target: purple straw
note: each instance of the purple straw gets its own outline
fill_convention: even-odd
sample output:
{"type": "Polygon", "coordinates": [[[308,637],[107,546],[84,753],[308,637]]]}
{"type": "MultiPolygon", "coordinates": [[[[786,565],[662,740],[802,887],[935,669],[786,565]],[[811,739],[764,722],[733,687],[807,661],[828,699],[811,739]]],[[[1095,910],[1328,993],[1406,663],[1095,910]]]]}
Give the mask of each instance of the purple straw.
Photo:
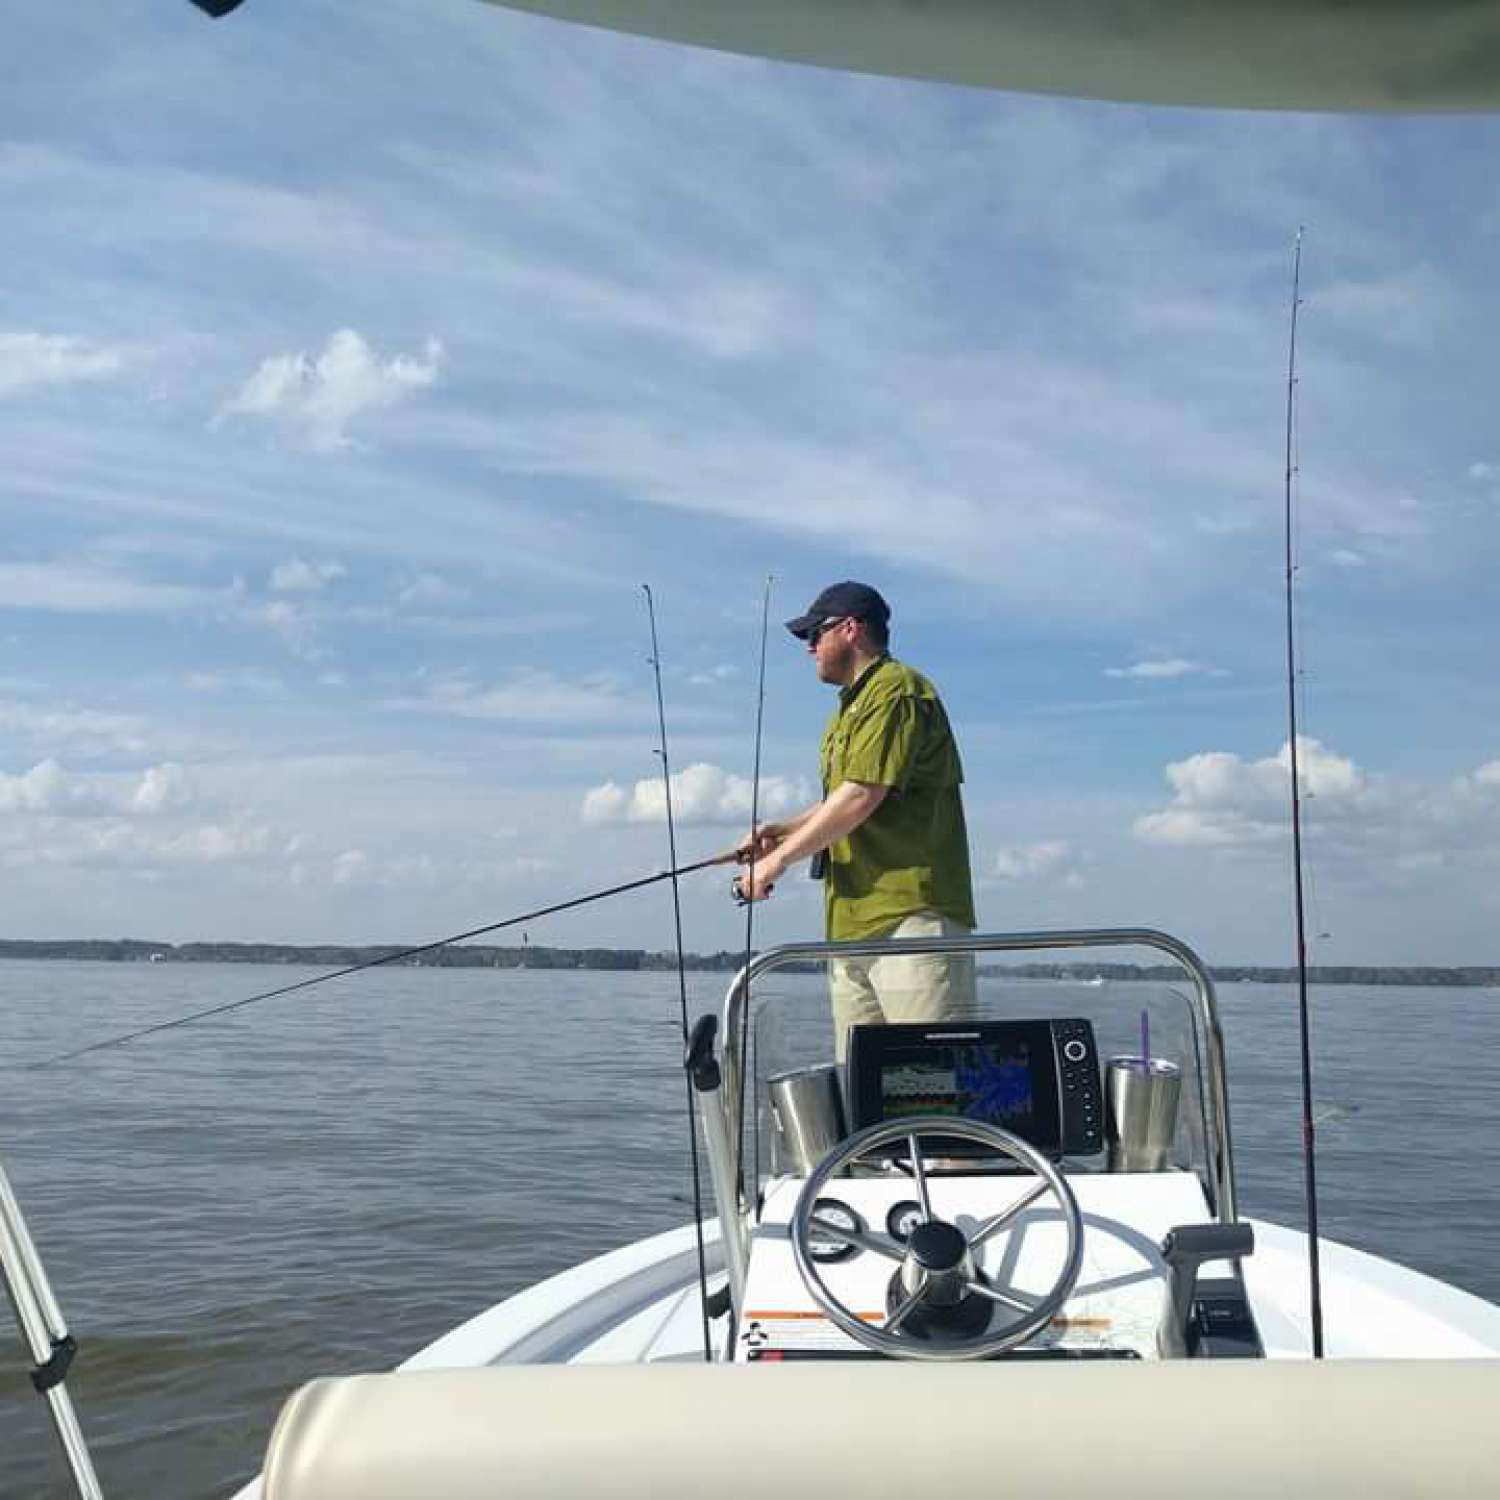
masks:
{"type": "Polygon", "coordinates": [[[1141,1049],[1143,1069],[1148,1072],[1150,1071],[1150,1031],[1149,1012],[1143,1008],[1140,1015],[1141,1035],[1141,1049]]]}

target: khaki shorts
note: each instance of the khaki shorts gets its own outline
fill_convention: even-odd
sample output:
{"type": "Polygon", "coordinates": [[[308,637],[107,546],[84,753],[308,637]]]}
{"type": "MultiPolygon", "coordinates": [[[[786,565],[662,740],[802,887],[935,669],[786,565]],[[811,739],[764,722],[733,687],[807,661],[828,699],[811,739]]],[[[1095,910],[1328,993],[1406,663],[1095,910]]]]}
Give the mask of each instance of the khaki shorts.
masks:
{"type": "MultiPolygon", "coordinates": [[[[914,1021],[946,1021],[972,1019],[978,1012],[974,961],[971,955],[904,955],[837,959],[830,963],[829,980],[837,1062],[846,1061],[849,1028],[854,1025],[914,1021]]],[[[966,935],[971,929],[929,910],[906,918],[885,937],[893,938],[966,935]]]]}

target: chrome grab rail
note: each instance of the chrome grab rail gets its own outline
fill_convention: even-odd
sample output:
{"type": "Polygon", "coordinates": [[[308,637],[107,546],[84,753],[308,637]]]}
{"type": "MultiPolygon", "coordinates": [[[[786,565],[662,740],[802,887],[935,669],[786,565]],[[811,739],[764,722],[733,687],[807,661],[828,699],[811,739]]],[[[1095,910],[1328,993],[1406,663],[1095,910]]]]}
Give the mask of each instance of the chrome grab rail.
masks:
{"type": "Polygon", "coordinates": [[[1210,1138],[1206,1144],[1209,1197],[1221,1223],[1237,1222],[1237,1206],[1223,1037],[1213,982],[1205,964],[1188,945],[1166,933],[1150,928],[1115,928],[865,940],[849,942],[813,942],[781,945],[759,954],[736,975],[725,996],[721,1060],[723,1086],[719,1097],[733,1154],[729,1175],[738,1197],[731,1223],[730,1204],[719,1203],[724,1241],[737,1236],[743,1245],[747,1235],[741,1114],[743,1071],[738,1047],[747,996],[753,980],[769,970],[789,962],[872,956],[954,954],[1112,947],[1154,948],[1177,961],[1194,983],[1197,1016],[1207,1053],[1206,1084],[1210,1138]]]}
{"type": "Polygon", "coordinates": [[[102,1493],[63,1377],[75,1347],[4,1169],[0,1164],[0,1279],[4,1284],[19,1328],[33,1360],[32,1381],[47,1399],[56,1431],[82,1500],[102,1500],[102,1493]]]}

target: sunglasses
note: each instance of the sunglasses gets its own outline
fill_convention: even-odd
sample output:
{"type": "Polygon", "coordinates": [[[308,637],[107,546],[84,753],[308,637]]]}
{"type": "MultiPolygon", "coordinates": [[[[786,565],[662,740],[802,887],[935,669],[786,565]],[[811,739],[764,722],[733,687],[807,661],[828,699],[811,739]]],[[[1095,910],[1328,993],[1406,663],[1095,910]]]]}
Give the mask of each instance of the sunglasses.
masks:
{"type": "Polygon", "coordinates": [[[840,617],[823,621],[809,631],[806,637],[807,644],[811,648],[815,648],[825,633],[845,623],[849,617],[840,617]]]}

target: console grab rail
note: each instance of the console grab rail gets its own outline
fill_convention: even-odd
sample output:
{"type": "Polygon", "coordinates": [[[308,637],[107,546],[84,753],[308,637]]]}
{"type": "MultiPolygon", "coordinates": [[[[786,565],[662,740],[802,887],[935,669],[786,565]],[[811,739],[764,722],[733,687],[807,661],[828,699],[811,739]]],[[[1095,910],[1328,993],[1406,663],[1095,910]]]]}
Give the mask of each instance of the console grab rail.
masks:
{"type": "Polygon", "coordinates": [[[955,954],[1124,947],[1143,947],[1158,950],[1178,962],[1192,981],[1197,1024],[1206,1050],[1207,1121],[1210,1138],[1206,1143],[1207,1193],[1221,1223],[1237,1222],[1237,1199],[1233,1164],[1224,1045],[1213,981],[1205,964],[1187,944],[1162,931],[1148,928],[1114,928],[1004,933],[976,933],[968,935],[785,944],[758,954],[735,977],[725,995],[721,1061],[723,1084],[718,1101],[724,1112],[733,1159],[729,1176],[738,1198],[732,1215],[728,1204],[719,1204],[725,1242],[734,1237],[743,1245],[748,1236],[748,1203],[744,1181],[743,1142],[738,1129],[745,1068],[737,1050],[746,998],[753,980],[785,963],[869,956],[955,954]]]}

